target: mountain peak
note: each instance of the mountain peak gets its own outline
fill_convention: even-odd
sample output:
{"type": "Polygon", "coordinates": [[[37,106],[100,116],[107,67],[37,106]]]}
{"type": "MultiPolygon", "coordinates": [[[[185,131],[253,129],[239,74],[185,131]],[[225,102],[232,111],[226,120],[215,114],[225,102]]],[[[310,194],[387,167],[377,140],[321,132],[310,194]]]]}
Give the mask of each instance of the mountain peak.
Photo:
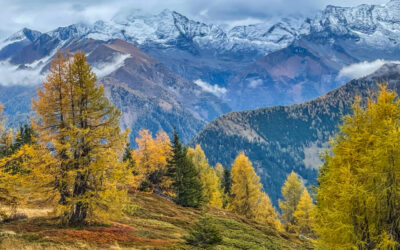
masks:
{"type": "Polygon", "coordinates": [[[371,74],[366,77],[366,79],[381,78],[393,78],[394,75],[400,75],[400,63],[393,62],[390,62],[386,63],[377,70],[371,74]]]}
{"type": "Polygon", "coordinates": [[[166,8],[162,10],[158,15],[159,16],[165,16],[170,15],[174,13],[178,13],[174,11],[169,10],[171,9],[166,8]]]}
{"type": "Polygon", "coordinates": [[[31,41],[32,42],[36,40],[42,33],[38,31],[30,29],[25,27],[19,31],[13,34],[4,41],[8,42],[12,42],[27,39],[31,41]]]}
{"type": "Polygon", "coordinates": [[[53,37],[56,37],[63,41],[66,40],[73,38],[78,38],[82,37],[87,34],[88,34],[91,28],[90,25],[83,23],[76,23],[78,24],[74,24],[64,27],[60,27],[53,31],[48,33],[50,35],[53,37]]]}

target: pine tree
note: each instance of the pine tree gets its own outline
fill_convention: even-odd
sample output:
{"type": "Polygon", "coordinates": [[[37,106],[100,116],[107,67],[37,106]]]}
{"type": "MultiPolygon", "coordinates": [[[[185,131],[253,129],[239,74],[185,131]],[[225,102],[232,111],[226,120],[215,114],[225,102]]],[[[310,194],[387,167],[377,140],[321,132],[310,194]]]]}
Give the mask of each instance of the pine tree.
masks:
{"type": "Polygon", "coordinates": [[[199,173],[192,161],[187,155],[187,148],[182,146],[177,133],[176,129],[174,129],[174,133],[172,146],[171,155],[168,160],[167,169],[167,176],[171,177],[173,189],[175,194],[175,202],[180,205],[184,206],[197,208],[203,206],[203,196],[202,183],[200,179],[199,173]]]}
{"type": "Polygon", "coordinates": [[[204,202],[215,207],[222,208],[222,199],[221,186],[220,181],[215,170],[210,166],[206,157],[203,151],[200,146],[201,145],[196,145],[195,149],[191,148],[188,149],[188,156],[192,161],[196,168],[199,173],[202,184],[202,188],[203,192],[204,202]]]}
{"type": "Polygon", "coordinates": [[[231,190],[232,197],[231,201],[229,205],[229,209],[235,213],[242,215],[250,219],[254,219],[256,216],[258,205],[262,195],[261,191],[262,185],[261,187],[260,179],[255,172],[253,168],[252,164],[248,158],[243,154],[245,153],[240,153],[237,157],[232,165],[232,180],[233,182],[231,190]]]}
{"type": "Polygon", "coordinates": [[[204,202],[203,194],[202,185],[199,174],[196,168],[191,160],[186,156],[177,166],[177,178],[175,182],[175,190],[176,196],[175,200],[178,205],[189,207],[198,208],[202,206],[204,202]]]}
{"type": "Polygon", "coordinates": [[[371,97],[367,100],[365,109],[361,104],[361,99],[357,98],[353,108],[353,114],[344,117],[340,131],[331,142],[331,153],[326,153],[324,165],[320,168],[319,185],[316,196],[315,231],[319,235],[318,244],[320,248],[331,249],[345,248],[350,249],[400,249],[400,209],[400,173],[398,169],[400,162],[400,103],[396,94],[387,90],[386,86],[382,86],[376,101],[371,97]]]}
{"type": "Polygon", "coordinates": [[[29,124],[27,124],[27,123],[20,127],[15,139],[14,144],[13,142],[12,148],[14,152],[16,151],[24,145],[26,144],[30,144],[28,145],[35,143],[35,134],[32,128],[29,124]]]}
{"type": "Polygon", "coordinates": [[[222,184],[224,192],[224,193],[230,196],[231,192],[232,182],[231,171],[226,167],[224,167],[223,174],[223,179],[222,184]]]}
{"type": "Polygon", "coordinates": [[[312,236],[313,234],[312,226],[314,225],[313,215],[313,211],[314,205],[309,193],[305,187],[300,198],[300,199],[296,208],[296,209],[293,214],[295,227],[296,232],[307,236],[312,236]]]}
{"type": "Polygon", "coordinates": [[[59,201],[62,219],[66,224],[81,224],[87,221],[107,217],[111,215],[120,213],[120,205],[126,195],[126,191],[118,187],[118,182],[122,182],[126,175],[126,166],[120,162],[126,142],[126,134],[120,134],[119,122],[120,112],[112,106],[104,95],[104,90],[102,86],[96,87],[96,78],[89,65],[83,52],[77,52],[72,59],[66,58],[59,52],[51,66],[50,73],[43,85],[43,89],[38,89],[38,100],[33,102],[34,109],[39,116],[39,120],[34,120],[33,125],[39,136],[39,141],[45,146],[50,146],[57,161],[54,173],[54,183],[60,197],[59,201]]]}
{"type": "Polygon", "coordinates": [[[231,171],[226,167],[222,167],[222,164],[221,166],[221,177],[220,179],[222,192],[223,198],[223,208],[226,208],[230,199],[232,198],[231,195],[232,180],[231,175],[231,171]]]}
{"type": "Polygon", "coordinates": [[[133,167],[133,166],[132,149],[130,145],[130,143],[127,143],[124,150],[124,154],[122,159],[124,162],[128,162],[129,167],[133,167]]]}
{"type": "Polygon", "coordinates": [[[293,214],[297,206],[301,196],[304,188],[302,182],[298,177],[297,174],[292,171],[287,178],[287,179],[282,187],[282,195],[284,199],[279,201],[279,206],[281,210],[282,214],[282,218],[285,224],[285,228],[287,231],[294,232],[294,218],[293,214]]]}
{"type": "Polygon", "coordinates": [[[166,176],[170,177],[174,182],[177,178],[177,166],[186,156],[186,151],[181,142],[180,141],[179,136],[175,127],[174,126],[173,139],[171,147],[171,154],[170,156],[167,160],[167,171],[166,176]]]}

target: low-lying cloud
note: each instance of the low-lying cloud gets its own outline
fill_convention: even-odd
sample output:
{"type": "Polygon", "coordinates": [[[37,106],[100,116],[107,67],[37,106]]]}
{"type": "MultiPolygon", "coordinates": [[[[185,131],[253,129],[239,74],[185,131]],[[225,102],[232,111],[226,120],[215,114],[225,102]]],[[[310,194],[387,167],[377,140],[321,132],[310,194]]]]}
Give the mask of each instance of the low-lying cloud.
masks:
{"type": "Polygon", "coordinates": [[[195,80],[194,83],[201,87],[204,91],[212,93],[217,96],[220,97],[224,95],[227,91],[227,89],[223,87],[220,87],[217,85],[216,84],[214,85],[211,84],[201,80],[202,79],[197,79],[199,80],[195,80]]]}
{"type": "MultiPolygon", "coordinates": [[[[34,62],[30,64],[25,68],[20,68],[20,66],[12,64],[7,61],[0,61],[0,85],[7,86],[17,85],[32,86],[40,84],[46,77],[47,72],[41,73],[43,67],[46,63],[49,58],[45,58],[34,62]]],[[[125,60],[131,56],[127,54],[119,54],[114,57],[112,61],[107,63],[101,63],[96,65],[92,65],[92,69],[99,79],[111,73],[124,65],[125,60]]]]}
{"type": "Polygon", "coordinates": [[[41,68],[37,68],[33,69],[31,68],[19,69],[17,65],[13,65],[7,61],[2,61],[0,64],[0,84],[5,86],[18,85],[31,85],[31,86],[40,84],[45,78],[45,75],[40,74],[41,68]]]}
{"type": "Polygon", "coordinates": [[[342,68],[339,73],[338,77],[341,78],[357,79],[368,75],[373,73],[385,64],[388,63],[400,63],[400,61],[387,61],[382,59],[378,59],[370,62],[366,61],[349,65],[342,68]]]}
{"type": "Polygon", "coordinates": [[[110,74],[119,68],[123,66],[124,66],[125,60],[130,57],[132,56],[128,54],[119,54],[113,58],[112,62],[105,63],[101,63],[96,65],[93,65],[92,68],[93,72],[97,75],[97,78],[101,78],[110,74]]]}

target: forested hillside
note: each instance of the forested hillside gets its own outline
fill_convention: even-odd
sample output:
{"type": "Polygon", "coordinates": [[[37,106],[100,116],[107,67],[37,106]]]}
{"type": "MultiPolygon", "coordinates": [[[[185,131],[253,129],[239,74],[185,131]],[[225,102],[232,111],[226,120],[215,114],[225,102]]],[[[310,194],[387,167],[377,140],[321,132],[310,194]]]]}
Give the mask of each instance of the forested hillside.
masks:
{"type": "Polygon", "coordinates": [[[365,97],[377,90],[378,84],[388,82],[389,89],[400,90],[400,66],[395,64],[387,64],[370,76],[349,82],[345,85],[318,98],[301,104],[289,106],[281,106],[226,114],[212,122],[193,139],[192,145],[200,144],[211,163],[219,162],[228,167],[240,151],[244,151],[253,163],[266,191],[271,197],[275,205],[280,195],[280,189],[288,173],[293,170],[299,174],[308,185],[316,185],[317,169],[322,163],[320,156],[328,146],[328,140],[337,130],[337,125],[341,123],[341,116],[349,113],[356,96],[365,97]]]}

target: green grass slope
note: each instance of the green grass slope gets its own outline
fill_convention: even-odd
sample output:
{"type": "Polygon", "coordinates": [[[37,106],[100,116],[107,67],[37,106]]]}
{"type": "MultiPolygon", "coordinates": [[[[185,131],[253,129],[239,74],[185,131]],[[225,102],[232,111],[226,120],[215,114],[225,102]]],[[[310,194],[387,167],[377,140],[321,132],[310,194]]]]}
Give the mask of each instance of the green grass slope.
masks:
{"type": "Polygon", "coordinates": [[[29,216],[28,218],[0,224],[0,249],[133,249],[196,249],[186,244],[182,237],[188,234],[202,212],[213,218],[212,221],[221,232],[223,239],[222,243],[212,249],[312,249],[311,242],[301,241],[295,236],[277,232],[268,227],[220,209],[209,207],[202,210],[181,207],[168,200],[152,194],[136,193],[131,195],[131,205],[125,210],[126,216],[115,222],[105,225],[90,226],[79,228],[64,228],[58,225],[53,217],[36,212],[36,216],[29,216]]]}

